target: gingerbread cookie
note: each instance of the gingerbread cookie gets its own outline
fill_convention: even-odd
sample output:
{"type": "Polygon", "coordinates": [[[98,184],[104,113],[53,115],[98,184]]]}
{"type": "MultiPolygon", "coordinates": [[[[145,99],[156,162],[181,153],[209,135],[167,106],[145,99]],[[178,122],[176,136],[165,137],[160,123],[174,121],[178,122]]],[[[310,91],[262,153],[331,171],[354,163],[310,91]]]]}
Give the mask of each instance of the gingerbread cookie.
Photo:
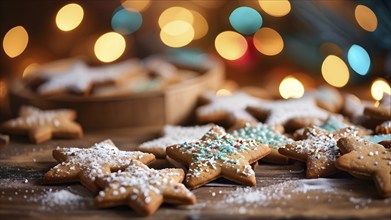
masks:
{"type": "Polygon", "coordinates": [[[370,101],[361,100],[356,96],[352,94],[347,94],[345,95],[344,96],[344,104],[342,110],[343,114],[351,118],[359,117],[363,115],[364,109],[366,106],[370,106],[374,105],[374,103],[370,101]]]}
{"type": "Polygon", "coordinates": [[[128,165],[132,163],[132,160],[138,160],[146,164],[151,162],[156,159],[154,155],[137,151],[122,151],[117,148],[109,138],[107,140],[100,142],[89,148],[61,148],[59,147],[53,151],[53,156],[59,163],[45,174],[43,178],[43,183],[49,184],[75,182],[79,181],[91,191],[96,192],[99,190],[98,186],[94,182],[97,177],[102,176],[121,169],[125,169],[128,165]]]}
{"type": "Polygon", "coordinates": [[[383,197],[391,197],[391,149],[385,147],[379,144],[373,143],[369,141],[352,137],[347,138],[341,138],[338,142],[338,146],[343,155],[336,160],[336,167],[341,170],[348,172],[354,175],[369,176],[373,179],[379,191],[383,197]]]}
{"type": "Polygon", "coordinates": [[[251,168],[250,164],[255,162],[264,157],[270,153],[270,148],[254,140],[237,139],[226,133],[223,127],[215,126],[204,135],[201,140],[192,142],[187,142],[180,144],[171,146],[167,148],[166,152],[169,157],[178,162],[190,166],[186,175],[185,184],[191,189],[197,188],[220,177],[223,177],[237,183],[252,186],[256,185],[255,173],[251,168]]]}
{"type": "Polygon", "coordinates": [[[162,203],[179,204],[196,204],[196,197],[181,183],[184,177],[184,171],[181,169],[169,169],[157,170],[148,168],[147,166],[138,161],[130,161],[127,168],[121,172],[113,173],[103,177],[99,177],[96,182],[99,186],[103,188],[99,193],[95,200],[96,205],[100,208],[112,207],[126,204],[139,213],[145,215],[151,215],[157,210],[162,203]]]}
{"type": "Polygon", "coordinates": [[[383,141],[391,140],[391,134],[382,134],[378,135],[371,135],[363,136],[362,138],[371,142],[375,143],[379,143],[383,141]]]}
{"type": "Polygon", "coordinates": [[[324,177],[328,176],[337,172],[337,169],[335,167],[335,160],[339,157],[340,153],[337,144],[338,139],[342,137],[355,136],[357,135],[357,130],[353,127],[349,127],[338,130],[333,132],[329,132],[325,130],[320,129],[316,127],[311,127],[306,129],[304,133],[306,135],[306,139],[287,144],[285,148],[280,148],[278,152],[286,156],[297,160],[306,162],[307,167],[306,178],[317,178],[324,177]]]}
{"type": "Polygon", "coordinates": [[[376,106],[366,106],[364,110],[364,114],[370,117],[375,119],[386,120],[391,120],[391,97],[389,94],[385,93],[384,93],[379,105],[380,106],[374,107],[376,106]]]}
{"type": "Polygon", "coordinates": [[[303,120],[310,119],[306,123],[296,127],[297,129],[301,126],[307,126],[310,124],[316,123],[316,120],[325,120],[328,116],[328,112],[318,107],[313,99],[308,97],[306,98],[298,99],[280,100],[272,102],[259,104],[255,105],[250,105],[247,109],[248,111],[258,118],[265,121],[266,124],[274,126],[277,125],[286,125],[287,122],[296,118],[300,119],[296,122],[302,122],[303,120]]]}
{"type": "Polygon", "coordinates": [[[234,138],[249,139],[253,139],[265,145],[269,146],[271,149],[271,153],[260,160],[272,163],[281,164],[288,164],[288,158],[278,153],[278,148],[284,148],[286,144],[294,142],[293,140],[283,135],[279,132],[275,130],[270,126],[261,123],[253,124],[254,125],[247,123],[240,128],[237,128],[230,132],[234,138]]]}
{"type": "Polygon", "coordinates": [[[381,124],[377,126],[376,127],[376,133],[381,134],[391,134],[391,121],[386,121],[381,124]]]}
{"type": "Polygon", "coordinates": [[[166,148],[172,145],[187,142],[195,141],[201,138],[213,125],[209,124],[208,125],[198,126],[187,127],[177,126],[168,125],[163,128],[163,137],[158,138],[150,141],[144,142],[135,149],[140,151],[154,154],[157,158],[166,158],[166,148]]]}
{"type": "Polygon", "coordinates": [[[229,126],[234,124],[239,121],[250,122],[256,122],[257,120],[245,110],[247,106],[252,105],[257,105],[262,102],[261,99],[256,98],[249,95],[243,92],[237,92],[233,94],[228,96],[216,96],[211,93],[204,94],[203,98],[210,103],[200,107],[196,110],[196,114],[197,120],[201,123],[205,123],[210,122],[229,126]]]}
{"type": "Polygon", "coordinates": [[[40,77],[44,79],[44,83],[38,86],[37,92],[42,95],[51,95],[67,93],[69,92],[84,95],[89,94],[93,86],[98,84],[114,83],[139,72],[141,66],[137,60],[128,60],[119,63],[106,65],[101,67],[90,67],[82,61],[77,61],[66,71],[58,73],[44,72],[40,74],[40,77]]]}
{"type": "Polygon", "coordinates": [[[9,137],[8,135],[4,135],[0,134],[0,149],[1,149],[7,146],[9,142],[9,137]]]}
{"type": "Polygon", "coordinates": [[[61,138],[78,138],[82,136],[83,132],[81,126],[74,121],[76,117],[76,112],[72,110],[67,109],[49,110],[41,110],[37,108],[29,106],[23,106],[20,110],[19,116],[18,118],[7,121],[0,125],[0,131],[9,134],[28,134],[31,141],[38,144],[51,139],[52,137],[61,138]]]}
{"type": "Polygon", "coordinates": [[[343,105],[343,98],[340,92],[336,89],[332,87],[327,86],[323,86],[316,89],[313,93],[314,97],[318,106],[330,112],[334,113],[338,112],[342,109],[343,105]]]}

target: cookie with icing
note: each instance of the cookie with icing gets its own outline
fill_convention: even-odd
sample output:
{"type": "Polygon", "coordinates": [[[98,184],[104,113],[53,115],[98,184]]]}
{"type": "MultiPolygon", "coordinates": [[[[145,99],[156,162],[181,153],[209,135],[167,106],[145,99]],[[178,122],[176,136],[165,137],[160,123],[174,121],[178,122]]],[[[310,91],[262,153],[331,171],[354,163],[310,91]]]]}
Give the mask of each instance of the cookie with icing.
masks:
{"type": "Polygon", "coordinates": [[[391,149],[375,143],[363,139],[352,137],[347,137],[345,138],[341,138],[338,142],[338,146],[343,155],[336,160],[336,167],[341,170],[348,172],[355,176],[367,176],[373,179],[378,190],[383,197],[391,197],[391,149]]]}
{"type": "Polygon", "coordinates": [[[256,105],[249,105],[247,109],[249,112],[267,124],[273,126],[277,125],[281,125],[286,126],[290,120],[290,124],[292,124],[292,120],[298,119],[297,121],[301,125],[291,125],[297,129],[303,126],[307,126],[312,125],[318,123],[317,120],[324,120],[328,117],[329,113],[326,111],[318,107],[314,99],[307,97],[306,98],[298,99],[281,100],[265,103],[259,103],[256,105]],[[302,122],[306,122],[303,124],[302,122]]]}
{"type": "Polygon", "coordinates": [[[163,129],[163,136],[159,138],[145,142],[139,145],[136,149],[140,151],[154,154],[157,158],[166,158],[166,148],[172,145],[188,142],[195,141],[199,139],[214,125],[211,124],[207,124],[209,125],[195,126],[186,127],[180,126],[166,125],[163,129]]]}
{"type": "Polygon", "coordinates": [[[97,178],[97,184],[103,189],[98,194],[95,200],[96,206],[100,208],[115,207],[113,206],[127,205],[137,212],[143,215],[151,215],[159,208],[162,203],[173,204],[196,204],[196,199],[193,193],[191,192],[181,183],[184,178],[184,171],[181,169],[167,169],[157,170],[149,168],[141,162],[133,160],[129,163],[127,168],[123,171],[109,174],[103,177],[97,178]]]}
{"type": "Polygon", "coordinates": [[[44,184],[57,184],[73,182],[80,182],[90,190],[96,193],[99,189],[95,182],[95,178],[111,173],[111,172],[125,169],[128,165],[132,163],[132,160],[138,160],[143,163],[147,164],[155,160],[155,155],[136,151],[120,151],[109,138],[88,148],[63,148],[57,147],[57,149],[53,150],[53,156],[59,164],[52,168],[44,175],[43,180],[44,184]]]}
{"type": "Polygon", "coordinates": [[[353,127],[349,127],[338,130],[333,132],[329,132],[325,130],[321,129],[317,127],[308,127],[304,133],[306,139],[287,144],[285,148],[280,148],[278,152],[290,158],[305,162],[307,166],[306,175],[307,178],[318,178],[330,176],[338,171],[335,166],[335,160],[341,155],[337,146],[337,142],[341,137],[356,136],[358,131],[353,127]]]}
{"type": "Polygon", "coordinates": [[[208,104],[201,106],[196,109],[196,113],[197,121],[201,123],[212,123],[230,126],[236,123],[241,121],[248,122],[257,122],[256,118],[255,118],[250,114],[246,111],[246,107],[252,105],[257,105],[263,102],[261,99],[248,95],[243,92],[237,92],[233,94],[228,96],[217,96],[211,93],[204,94],[202,98],[203,99],[208,101],[208,104]]]}
{"type": "Polygon", "coordinates": [[[9,134],[22,135],[27,134],[32,142],[37,144],[49,140],[53,137],[58,138],[79,138],[83,135],[83,131],[80,125],[74,121],[76,117],[76,112],[72,110],[67,109],[47,110],[41,110],[37,108],[30,106],[23,106],[20,110],[19,117],[15,119],[8,120],[0,125],[0,131],[4,133],[9,134]]]}
{"type": "Polygon", "coordinates": [[[208,131],[199,141],[187,142],[171,146],[167,148],[166,152],[169,157],[178,162],[184,164],[189,167],[185,180],[186,186],[191,189],[195,189],[220,177],[222,177],[237,183],[252,186],[256,185],[255,173],[250,165],[269,154],[272,149],[254,140],[247,140],[236,138],[229,134],[221,127],[215,126],[208,131]]]}
{"type": "Polygon", "coordinates": [[[312,93],[315,99],[318,106],[330,112],[335,113],[339,112],[342,109],[343,105],[343,97],[340,92],[336,89],[332,87],[326,86],[322,86],[317,89],[313,92],[312,93]]]}
{"type": "Polygon", "coordinates": [[[284,148],[286,144],[294,142],[293,140],[287,137],[274,129],[270,126],[265,124],[259,123],[253,124],[247,123],[240,127],[237,127],[233,130],[229,131],[231,135],[236,138],[247,139],[252,139],[257,141],[267,146],[271,149],[271,153],[260,160],[263,161],[279,164],[287,164],[290,160],[285,156],[280,154],[278,151],[279,148],[284,148]]]}

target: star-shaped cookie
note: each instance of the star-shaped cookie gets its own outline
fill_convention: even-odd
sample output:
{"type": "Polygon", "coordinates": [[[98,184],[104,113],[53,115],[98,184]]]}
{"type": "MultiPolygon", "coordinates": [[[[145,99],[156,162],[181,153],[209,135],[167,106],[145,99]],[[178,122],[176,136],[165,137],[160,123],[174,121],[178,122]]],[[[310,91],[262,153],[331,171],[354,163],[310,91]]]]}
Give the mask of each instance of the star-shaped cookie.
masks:
{"type": "Polygon", "coordinates": [[[107,65],[100,67],[90,67],[82,61],[77,61],[67,70],[63,72],[57,73],[45,72],[41,73],[39,77],[43,78],[46,81],[37,88],[37,92],[42,95],[51,95],[68,92],[85,95],[89,93],[93,85],[116,82],[126,77],[130,74],[139,72],[141,65],[137,60],[128,60],[119,63],[107,65]]]}
{"type": "Polygon", "coordinates": [[[210,124],[207,125],[187,127],[168,125],[163,128],[163,136],[159,138],[145,142],[138,146],[136,149],[140,151],[154,154],[157,158],[166,158],[166,148],[172,145],[181,143],[186,142],[194,141],[199,139],[213,126],[210,124]]]}
{"type": "Polygon", "coordinates": [[[192,142],[187,142],[171,146],[167,148],[166,152],[169,157],[178,162],[190,166],[186,175],[185,183],[191,190],[199,187],[220,177],[223,177],[237,183],[246,185],[255,186],[256,184],[255,174],[250,165],[255,162],[264,157],[270,153],[270,148],[254,140],[250,140],[238,139],[225,132],[224,128],[217,126],[213,126],[200,140],[192,142]]]}
{"type": "Polygon", "coordinates": [[[364,176],[366,175],[371,177],[374,181],[379,191],[383,197],[391,197],[391,149],[375,143],[370,142],[370,141],[352,137],[342,138],[338,141],[338,146],[343,155],[336,160],[336,167],[341,170],[348,172],[355,176],[364,176]]]}
{"type": "Polygon", "coordinates": [[[131,161],[128,166],[124,171],[110,174],[104,177],[97,178],[97,184],[103,188],[99,193],[95,200],[96,205],[100,208],[111,207],[121,205],[128,205],[136,211],[144,215],[151,215],[156,211],[163,202],[173,204],[196,204],[196,197],[181,183],[184,177],[184,171],[181,169],[169,169],[157,170],[148,168],[147,166],[138,161],[131,161]]]}
{"type": "Polygon", "coordinates": [[[288,158],[278,153],[278,149],[285,147],[286,144],[294,142],[293,140],[287,137],[274,129],[270,126],[262,123],[258,123],[254,124],[246,123],[242,127],[238,127],[229,133],[236,138],[249,139],[253,139],[261,143],[270,147],[272,152],[261,160],[263,161],[272,162],[270,163],[284,164],[288,163],[288,158]]]}
{"type": "Polygon", "coordinates": [[[82,136],[83,132],[81,126],[73,121],[76,117],[76,112],[72,110],[65,109],[51,110],[44,111],[34,107],[28,106],[23,106],[20,111],[18,118],[7,121],[0,125],[0,131],[4,133],[11,134],[28,134],[31,141],[38,144],[51,139],[52,137],[65,138],[78,138],[82,136]]]}
{"type": "Polygon", "coordinates": [[[307,98],[298,99],[280,100],[272,102],[253,105],[249,105],[247,109],[249,112],[258,118],[265,119],[265,123],[272,126],[281,125],[285,125],[289,120],[297,118],[301,118],[300,121],[307,118],[325,120],[328,116],[328,112],[318,107],[315,102],[312,98],[307,97],[307,98]]]}
{"type": "Polygon", "coordinates": [[[102,176],[108,174],[113,171],[124,169],[130,164],[132,160],[138,160],[146,164],[151,162],[155,159],[154,155],[137,151],[122,151],[117,148],[110,139],[100,142],[89,148],[58,148],[53,151],[53,156],[59,163],[45,174],[42,181],[47,184],[75,182],[80,181],[85,186],[93,192],[97,192],[99,189],[95,182],[96,177],[102,176]]]}
{"type": "Polygon", "coordinates": [[[329,132],[325,130],[320,129],[317,127],[308,127],[304,133],[306,137],[306,139],[300,141],[296,141],[290,144],[287,144],[285,148],[281,148],[277,151],[282,154],[288,157],[298,160],[306,162],[307,167],[306,176],[308,178],[317,178],[324,177],[328,176],[337,172],[335,165],[335,160],[341,155],[337,146],[337,142],[341,137],[356,136],[357,134],[357,129],[353,127],[349,127],[338,130],[333,132],[329,132]]]}
{"type": "Polygon", "coordinates": [[[233,94],[228,96],[217,96],[213,94],[209,93],[203,96],[210,103],[199,107],[196,111],[197,120],[201,123],[205,123],[210,122],[218,124],[231,125],[239,121],[250,122],[256,122],[257,120],[250,114],[246,111],[246,107],[252,105],[257,105],[262,102],[261,99],[248,95],[243,92],[237,92],[233,94]]]}

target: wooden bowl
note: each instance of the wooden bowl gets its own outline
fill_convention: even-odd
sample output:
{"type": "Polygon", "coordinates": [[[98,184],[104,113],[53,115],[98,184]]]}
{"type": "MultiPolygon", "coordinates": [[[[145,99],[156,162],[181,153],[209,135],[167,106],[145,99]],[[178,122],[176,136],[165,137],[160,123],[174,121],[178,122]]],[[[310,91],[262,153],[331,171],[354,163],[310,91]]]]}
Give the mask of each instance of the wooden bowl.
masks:
{"type": "Polygon", "coordinates": [[[85,130],[100,129],[106,129],[130,127],[141,127],[162,126],[166,124],[181,124],[190,120],[196,106],[198,97],[204,91],[210,89],[216,89],[220,85],[224,78],[225,73],[223,63],[219,60],[214,58],[210,58],[211,63],[206,71],[194,78],[172,85],[161,91],[150,92],[121,96],[99,97],[58,96],[54,97],[44,97],[37,94],[29,88],[20,80],[16,81],[11,84],[9,93],[11,110],[15,117],[21,105],[31,105],[43,109],[48,109],[67,108],[76,110],[78,114],[77,120],[85,130]]]}

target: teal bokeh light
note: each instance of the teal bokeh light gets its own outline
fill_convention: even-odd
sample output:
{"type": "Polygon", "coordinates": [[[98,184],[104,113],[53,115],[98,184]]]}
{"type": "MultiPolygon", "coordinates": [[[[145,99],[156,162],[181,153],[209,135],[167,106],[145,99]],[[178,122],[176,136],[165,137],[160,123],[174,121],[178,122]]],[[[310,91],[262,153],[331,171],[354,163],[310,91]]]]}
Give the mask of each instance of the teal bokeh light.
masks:
{"type": "Polygon", "coordinates": [[[259,12],[249,7],[239,7],[234,10],[229,17],[229,19],[230,23],[235,30],[242,34],[249,35],[255,33],[262,25],[263,21],[262,17],[259,13],[259,12]]]}
{"type": "Polygon", "coordinates": [[[116,10],[112,18],[111,23],[113,30],[121,34],[129,34],[134,32],[138,30],[140,27],[142,23],[142,15],[137,11],[129,11],[121,7],[120,8],[116,10]]]}
{"type": "Polygon", "coordinates": [[[368,53],[363,47],[353,44],[350,48],[348,52],[348,60],[349,64],[354,71],[361,75],[366,75],[368,72],[370,68],[371,61],[368,53]]]}

